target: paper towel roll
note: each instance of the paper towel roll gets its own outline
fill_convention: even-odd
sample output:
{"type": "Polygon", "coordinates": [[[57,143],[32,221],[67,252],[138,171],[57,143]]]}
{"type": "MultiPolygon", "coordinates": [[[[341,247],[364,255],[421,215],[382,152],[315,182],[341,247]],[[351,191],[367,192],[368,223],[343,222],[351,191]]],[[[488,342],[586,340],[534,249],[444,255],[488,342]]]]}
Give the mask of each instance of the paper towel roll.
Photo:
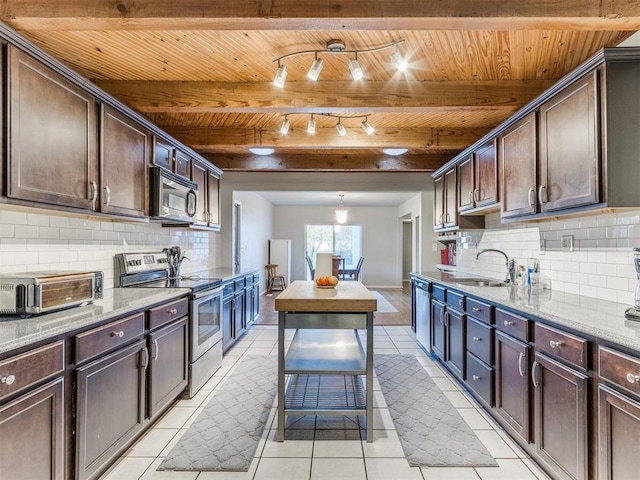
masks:
{"type": "Polygon", "coordinates": [[[316,255],[315,278],[318,278],[322,276],[331,276],[333,271],[333,253],[318,253],[316,255]]]}

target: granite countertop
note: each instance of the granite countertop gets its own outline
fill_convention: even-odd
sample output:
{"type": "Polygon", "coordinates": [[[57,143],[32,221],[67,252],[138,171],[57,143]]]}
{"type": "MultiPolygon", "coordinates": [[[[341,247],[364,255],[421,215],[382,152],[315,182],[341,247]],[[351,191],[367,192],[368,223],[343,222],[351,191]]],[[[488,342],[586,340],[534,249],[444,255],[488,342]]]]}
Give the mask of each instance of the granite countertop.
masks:
{"type": "Polygon", "coordinates": [[[127,313],[146,309],[152,305],[168,301],[186,295],[190,289],[178,288],[164,288],[160,289],[146,288],[117,288],[105,290],[104,297],[89,304],[25,318],[17,316],[4,315],[0,316],[0,354],[68,332],[90,326],[127,313]]]}
{"type": "Polygon", "coordinates": [[[519,286],[489,287],[479,287],[456,284],[455,276],[468,278],[474,275],[427,271],[412,273],[422,278],[441,283],[477,297],[487,299],[494,303],[541,319],[608,342],[640,352],[640,322],[626,319],[623,313],[629,305],[596,299],[589,297],[549,290],[535,289],[519,286]]]}

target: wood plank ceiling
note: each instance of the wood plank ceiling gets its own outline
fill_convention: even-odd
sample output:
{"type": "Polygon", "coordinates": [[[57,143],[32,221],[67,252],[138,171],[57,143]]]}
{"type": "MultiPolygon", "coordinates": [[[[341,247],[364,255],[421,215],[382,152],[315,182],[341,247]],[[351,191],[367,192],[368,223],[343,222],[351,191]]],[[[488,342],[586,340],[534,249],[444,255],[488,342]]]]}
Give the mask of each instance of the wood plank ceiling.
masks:
{"type": "Polygon", "coordinates": [[[224,170],[279,170],[432,171],[474,142],[602,47],[616,45],[640,28],[640,1],[545,0],[464,2],[373,0],[294,1],[272,2],[238,0],[230,2],[121,0],[112,2],[7,0],[0,5],[1,20],[193,149],[200,152],[224,170]],[[286,84],[281,90],[272,84],[277,65],[273,60],[286,54],[308,50],[324,50],[328,39],[341,39],[348,50],[367,49],[403,39],[398,51],[409,60],[409,71],[396,73],[389,58],[394,48],[357,56],[365,74],[362,81],[353,82],[346,64],[352,55],[318,54],[325,64],[317,83],[305,77],[314,55],[299,55],[281,61],[289,69],[286,84]],[[250,154],[247,147],[262,145],[275,148],[275,153],[265,158],[250,154]],[[360,129],[361,118],[347,118],[364,114],[377,131],[369,137],[360,129]],[[386,147],[405,147],[410,151],[401,157],[389,157],[381,152],[386,147]],[[335,118],[319,114],[339,115],[348,135],[338,136],[335,118]],[[292,128],[286,137],[278,132],[286,113],[292,128]],[[318,123],[314,136],[305,131],[311,113],[318,123]]]}

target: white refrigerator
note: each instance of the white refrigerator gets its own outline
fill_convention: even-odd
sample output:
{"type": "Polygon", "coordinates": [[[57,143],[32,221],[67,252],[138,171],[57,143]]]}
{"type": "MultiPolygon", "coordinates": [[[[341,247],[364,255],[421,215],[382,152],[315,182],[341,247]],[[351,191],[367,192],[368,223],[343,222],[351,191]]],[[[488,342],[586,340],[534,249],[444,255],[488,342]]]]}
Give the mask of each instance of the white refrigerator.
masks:
{"type": "Polygon", "coordinates": [[[291,240],[279,239],[269,239],[269,263],[278,265],[277,270],[277,274],[284,275],[285,280],[287,285],[289,285],[291,280],[291,240]]]}

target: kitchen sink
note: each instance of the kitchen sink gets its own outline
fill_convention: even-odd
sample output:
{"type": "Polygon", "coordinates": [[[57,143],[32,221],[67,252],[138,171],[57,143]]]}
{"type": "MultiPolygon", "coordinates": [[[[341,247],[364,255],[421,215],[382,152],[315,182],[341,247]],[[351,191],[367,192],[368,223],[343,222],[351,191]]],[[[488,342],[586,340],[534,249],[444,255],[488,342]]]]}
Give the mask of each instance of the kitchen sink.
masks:
{"type": "Polygon", "coordinates": [[[500,287],[509,286],[510,284],[505,282],[491,279],[473,278],[453,278],[451,281],[454,283],[459,284],[464,286],[487,287],[500,287]]]}

